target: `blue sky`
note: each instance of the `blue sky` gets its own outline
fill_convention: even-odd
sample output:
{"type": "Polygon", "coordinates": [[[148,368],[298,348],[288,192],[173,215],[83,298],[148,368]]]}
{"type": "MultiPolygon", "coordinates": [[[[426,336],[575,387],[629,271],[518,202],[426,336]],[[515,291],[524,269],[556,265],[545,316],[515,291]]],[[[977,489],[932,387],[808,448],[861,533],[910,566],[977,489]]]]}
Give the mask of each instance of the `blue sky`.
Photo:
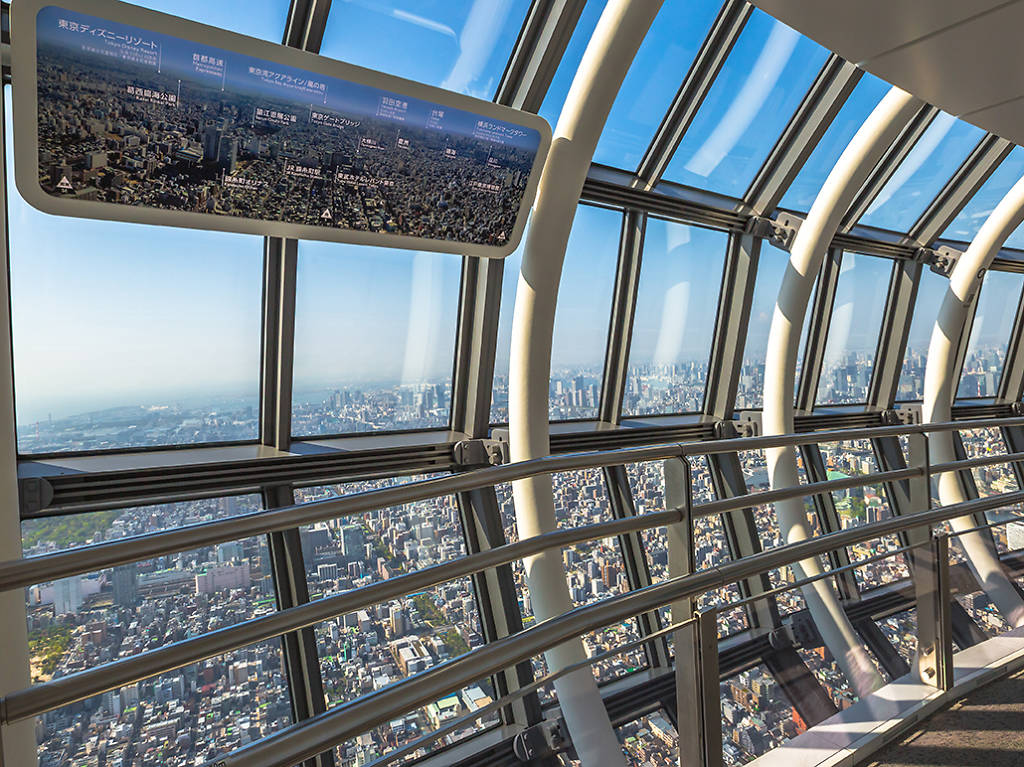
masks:
{"type": "MultiPolygon", "coordinates": [[[[46,217],[25,205],[12,190],[10,208],[18,417],[21,422],[119,404],[157,403],[220,394],[253,397],[257,392],[262,239],[255,237],[46,217]]],[[[305,242],[300,246],[295,391],[340,383],[396,382],[447,376],[451,371],[460,266],[458,257],[305,242]]],[[[328,56],[484,98],[492,98],[530,3],[526,0],[334,0],[321,52],[328,56]]],[[[742,195],[824,61],[827,52],[755,10],[667,173],[669,179],[728,194],[742,195]]],[[[632,361],[705,358],[720,284],[725,236],[713,231],[655,221],[649,226],[632,361]]],[[[719,8],[709,0],[678,0],[664,5],[613,108],[596,160],[635,168],[719,8]]],[[[618,213],[583,206],[576,217],[559,298],[553,367],[598,366],[603,358],[621,218],[618,213]]],[[[869,212],[870,224],[899,227],[912,219],[976,142],[977,130],[942,117],[890,184],[887,203],[869,212]]],[[[783,200],[785,206],[805,210],[853,133],[888,87],[866,74],[783,200]]],[[[288,3],[284,0],[150,0],[149,7],[277,42],[282,38],[288,3]]],[[[553,127],[604,2],[590,0],[540,111],[553,127]]],[[[967,238],[1024,169],[1024,157],[1018,148],[946,234],[967,238]]],[[[878,313],[885,265],[869,262],[845,272],[840,286],[853,317],[878,313]]],[[[496,371],[507,374],[509,333],[519,261],[517,253],[506,262],[496,371]]],[[[785,258],[766,249],[757,283],[756,318],[768,317],[785,258]]],[[[873,348],[874,318],[848,323],[847,349],[873,348]]],[[[752,321],[748,352],[763,348],[768,327],[761,319],[752,321]]],[[[930,334],[930,321],[921,317],[910,334],[912,345],[930,334]]],[[[921,311],[930,314],[931,300],[922,300],[921,311]]]]}

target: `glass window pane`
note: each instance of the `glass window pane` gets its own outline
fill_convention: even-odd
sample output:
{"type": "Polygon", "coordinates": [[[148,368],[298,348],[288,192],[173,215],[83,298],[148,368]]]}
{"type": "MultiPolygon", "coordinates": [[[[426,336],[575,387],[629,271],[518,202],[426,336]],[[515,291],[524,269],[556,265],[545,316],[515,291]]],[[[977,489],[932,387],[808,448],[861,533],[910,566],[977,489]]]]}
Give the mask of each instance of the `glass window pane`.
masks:
{"type": "Polygon", "coordinates": [[[594,162],[631,170],[636,168],[676,94],[719,9],[719,3],[706,0],[677,0],[664,5],[649,30],[629,70],[617,96],[595,152],[594,162]]]}
{"type": "Polygon", "coordinates": [[[583,54],[608,0],[587,0],[546,94],[538,114],[548,121],[554,131],[562,109],[583,54]]]}
{"type": "Polygon", "coordinates": [[[801,169],[782,199],[781,207],[804,212],[810,209],[826,177],[830,173],[841,154],[865,120],[890,88],[888,84],[869,74],[865,73],[801,169]]]}
{"type": "Polygon", "coordinates": [[[902,232],[909,230],[983,136],[984,131],[941,111],[932,122],[860,219],[861,224],[902,232]]]}
{"type": "Polygon", "coordinates": [[[866,401],[892,267],[892,263],[887,259],[846,252],[843,255],[830,323],[816,399],[817,404],[857,403],[866,401]]]}
{"type": "Polygon", "coordinates": [[[550,390],[550,413],[552,420],[595,417],[597,412],[618,253],[622,216],[620,212],[582,205],[577,210],[567,248],[558,296],[553,336],[550,390]]]}
{"type": "MultiPolygon", "coordinates": [[[[25,590],[33,682],[47,681],[273,612],[276,608],[269,553],[264,535],[39,584],[25,590]]],[[[268,641],[93,697],[39,717],[36,729],[40,764],[97,764],[96,755],[105,751],[108,765],[130,763],[132,750],[152,764],[185,767],[206,761],[291,723],[289,700],[278,641],[268,641]],[[140,729],[133,726],[143,709],[146,717],[140,729]]],[[[258,496],[237,496],[88,513],[27,521],[22,525],[24,554],[32,556],[176,528],[260,509],[258,496]]]]}
{"type": "Polygon", "coordinates": [[[717,312],[717,303],[728,240],[727,233],[651,218],[647,223],[630,354],[628,377],[622,412],[630,415],[693,412],[702,408],[710,349],[717,312]]]}
{"type": "Polygon", "coordinates": [[[766,752],[781,745],[801,732],[801,725],[797,723],[793,707],[774,678],[765,666],[758,665],[720,683],[720,694],[722,707],[723,753],[724,763],[728,765],[744,764],[766,752]]]}
{"type": "MultiPolygon", "coordinates": [[[[764,373],[768,340],[775,309],[782,283],[789,261],[789,254],[763,241],[761,248],[745,343],[741,373],[738,385],[735,405],[737,409],[762,407],[763,401],[764,373]]],[[[805,314],[798,356],[796,375],[798,381],[802,362],[808,325],[807,315],[813,302],[805,314]]]]}
{"type": "Polygon", "coordinates": [[[134,4],[172,15],[228,30],[278,43],[283,39],[290,3],[286,0],[263,0],[257,4],[244,0],[221,0],[215,3],[204,0],[137,0],[134,4]]]}
{"type": "Polygon", "coordinates": [[[626,758],[628,767],[659,767],[678,764],[679,756],[678,735],[669,718],[662,709],[638,718],[616,728],[616,733],[626,758]]]}
{"type": "Polygon", "coordinates": [[[457,256],[317,242],[300,242],[297,278],[293,412],[293,435],[302,436],[397,429],[443,427],[448,424],[461,261],[457,256]]]}
{"type": "MultiPolygon", "coordinates": [[[[319,623],[315,627],[326,701],[329,708],[432,667],[479,646],[484,642],[471,578],[461,578],[319,623]]],[[[462,557],[466,553],[458,508],[454,496],[447,496],[335,519],[299,528],[311,599],[356,589],[462,557]]],[[[379,755],[437,728],[439,718],[466,713],[476,700],[495,698],[490,680],[484,680],[370,731],[369,742],[342,743],[337,752],[341,764],[361,763],[369,751],[379,755]]],[[[387,479],[299,489],[296,495],[300,503],[379,489],[426,477],[387,479]]],[[[428,751],[495,724],[494,717],[486,717],[446,739],[435,741],[428,751]]]]}
{"type": "MultiPolygon", "coordinates": [[[[571,598],[576,607],[627,592],[630,588],[617,539],[610,538],[582,543],[563,549],[562,556],[571,598]]],[[[607,488],[600,470],[590,469],[552,474],[556,523],[561,530],[612,520],[607,488]]],[[[589,657],[604,652],[639,638],[636,620],[627,620],[621,623],[604,627],[584,637],[584,647],[589,657]]],[[[591,667],[598,682],[606,682],[630,673],[646,665],[643,649],[633,649],[598,662],[591,667]]],[[[510,485],[497,485],[496,490],[506,541],[513,542],[519,540],[510,485]]],[[[525,627],[532,625],[535,621],[522,563],[517,560],[512,567],[525,627]]],[[[546,660],[541,656],[532,659],[535,676],[547,673],[546,660]]],[[[555,699],[554,689],[548,686],[539,690],[543,703],[555,699]]]]}
{"type": "Polygon", "coordinates": [[[917,400],[923,399],[924,378],[928,348],[941,304],[948,287],[948,279],[926,268],[922,272],[909,332],[905,357],[899,381],[896,397],[896,401],[917,400]]]}
{"type": "Polygon", "coordinates": [[[972,326],[956,397],[988,397],[995,396],[1000,379],[1009,338],[1024,284],[1024,275],[1005,272],[989,271],[985,275],[972,326]]]}
{"type": "MultiPolygon", "coordinates": [[[[662,462],[646,462],[627,465],[626,470],[637,515],[666,511],[664,468],[662,462]]],[[[727,563],[731,559],[721,515],[695,517],[694,525],[695,559],[697,569],[705,569],[727,563]]],[[[700,595],[697,602],[700,608],[715,606],[719,609],[718,622],[719,634],[724,637],[747,628],[746,613],[743,607],[726,609],[725,605],[742,599],[737,583],[731,583],[726,586],[700,595]]],[[[652,582],[657,582],[667,579],[669,575],[667,528],[662,526],[642,531],[641,536],[652,582]]],[[[691,459],[692,498],[698,504],[708,502],[714,499],[711,477],[706,457],[701,456],[691,459]]],[[[661,609],[663,626],[671,624],[671,612],[667,607],[661,609]]]]}
{"type": "MultiPolygon", "coordinates": [[[[8,183],[12,318],[19,451],[26,453],[54,452],[253,439],[257,436],[262,241],[258,237],[205,231],[115,223],[47,215],[26,204],[13,183],[8,183]]],[[[8,181],[14,180],[10,89],[6,87],[8,181]]]]}
{"type": "MultiPolygon", "coordinates": [[[[1024,148],[1016,146],[942,234],[942,238],[970,242],[989,215],[1007,192],[1024,174],[1024,148]]],[[[1017,247],[1021,246],[1018,233],[1014,232],[1007,244],[1017,247]]]]}
{"type": "Polygon", "coordinates": [[[743,195],[828,56],[825,49],[759,10],[755,9],[667,168],[665,176],[670,180],[736,197],[743,195]]]}
{"type": "MultiPolygon", "coordinates": [[[[831,492],[841,530],[885,520],[892,517],[887,495],[881,484],[870,484],[860,487],[831,492]]],[[[870,440],[852,440],[850,441],[824,443],[820,448],[828,480],[841,479],[859,475],[867,475],[880,471],[870,440]]],[[[871,589],[909,578],[906,559],[902,554],[869,563],[854,571],[856,579],[862,589],[871,589]]],[[[852,563],[899,548],[900,544],[895,534],[850,546],[848,552],[852,563]]]]}
{"type": "Polygon", "coordinates": [[[485,99],[493,97],[530,5],[528,0],[349,0],[334,4],[330,12],[321,48],[323,55],[379,71],[485,99]]]}

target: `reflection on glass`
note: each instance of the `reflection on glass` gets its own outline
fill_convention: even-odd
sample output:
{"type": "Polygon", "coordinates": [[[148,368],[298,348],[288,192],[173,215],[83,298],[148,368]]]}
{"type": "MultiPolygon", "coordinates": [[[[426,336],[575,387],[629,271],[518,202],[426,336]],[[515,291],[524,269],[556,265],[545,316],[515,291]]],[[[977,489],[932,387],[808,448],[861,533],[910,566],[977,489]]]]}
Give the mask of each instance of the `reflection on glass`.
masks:
{"type": "Polygon", "coordinates": [[[571,85],[588,43],[608,0],[588,0],[584,6],[569,42],[563,54],[538,114],[547,121],[554,131],[571,85]]]}
{"type": "MultiPolygon", "coordinates": [[[[327,707],[348,702],[370,691],[425,670],[483,644],[481,628],[471,579],[462,578],[317,624],[316,632],[327,707]]],[[[454,497],[448,496],[317,523],[299,529],[311,599],[352,590],[464,556],[465,549],[460,520],[454,497]]],[[[440,720],[466,713],[491,701],[495,695],[490,682],[485,680],[372,731],[368,744],[358,741],[338,746],[341,764],[360,763],[370,753],[383,754],[437,728],[440,720]]],[[[374,480],[335,486],[303,488],[296,493],[301,503],[340,495],[371,491],[409,480],[374,480]]],[[[495,722],[486,717],[467,729],[435,742],[430,748],[435,749],[495,722]]]]}
{"type": "Polygon", "coordinates": [[[677,0],[663,6],[648,32],[622,84],[600,138],[594,157],[595,162],[630,170],[636,168],[676,94],[719,9],[719,3],[706,0],[677,0]]]}
{"type": "Polygon", "coordinates": [[[293,434],[300,436],[444,426],[448,424],[461,262],[456,256],[316,242],[299,243],[296,308],[293,413],[293,434]]]}
{"type": "Polygon", "coordinates": [[[607,336],[607,324],[610,313],[618,253],[621,213],[582,204],[577,210],[567,247],[557,302],[553,336],[550,388],[550,415],[552,420],[594,417],[597,413],[607,336]]]}
{"type": "Polygon", "coordinates": [[[783,208],[804,212],[809,210],[825,179],[857,131],[891,86],[872,75],[864,73],[858,83],[784,195],[781,204],[783,208]]]}
{"type": "Polygon", "coordinates": [[[286,0],[265,0],[259,3],[253,3],[246,0],[224,0],[214,3],[203,0],[136,0],[134,4],[165,13],[238,33],[279,43],[283,39],[290,3],[286,0]]]}
{"type": "MultiPolygon", "coordinates": [[[[267,538],[261,536],[169,555],[32,586],[25,590],[32,682],[44,682],[273,612],[276,608],[267,538]]],[[[279,642],[271,641],[199,663],[73,704],[40,717],[36,729],[41,764],[96,764],[96,753],[106,753],[109,764],[131,763],[131,754],[153,754],[154,763],[176,767],[192,767],[290,723],[289,694],[282,671],[279,642]]],[[[26,521],[22,527],[24,553],[32,556],[181,527],[260,509],[255,495],[200,500],[26,521]]]]}
{"type": "Polygon", "coordinates": [[[956,398],[996,396],[1011,330],[1024,285],[1024,275],[1005,272],[988,271],[985,275],[972,325],[956,398]]]}
{"type": "MultiPolygon", "coordinates": [[[[999,202],[1009,190],[1024,174],[1024,148],[1018,146],[1014,148],[1007,158],[1003,161],[942,234],[942,238],[970,242],[999,202]]],[[[1006,244],[1012,247],[1021,247],[1024,242],[1024,234],[1019,228],[1010,237],[1006,244]]]]}
{"type": "Polygon", "coordinates": [[[529,7],[529,0],[347,0],[334,4],[329,15],[320,54],[371,69],[489,100],[493,97],[529,7]]]}
{"type": "MultiPolygon", "coordinates": [[[[787,253],[764,242],[761,247],[757,273],[735,404],[736,409],[761,407],[763,403],[764,374],[768,339],[778,297],[789,260],[787,253]]],[[[798,381],[802,362],[808,323],[805,312],[802,331],[803,335],[799,346],[796,376],[798,381]]],[[[808,307],[808,314],[813,301],[808,307]]]]}
{"type": "Polygon", "coordinates": [[[490,416],[491,423],[508,423],[508,392],[511,337],[515,300],[521,268],[524,248],[530,223],[517,250],[505,259],[502,265],[502,289],[500,302],[490,416]]]}
{"type": "Polygon", "coordinates": [[[948,287],[948,279],[926,268],[922,272],[908,336],[906,351],[896,394],[896,401],[919,400],[923,398],[925,373],[928,349],[941,304],[948,287]]]}
{"type": "Polygon", "coordinates": [[[925,131],[857,223],[902,232],[907,232],[984,135],[984,131],[941,111],[925,131]]]}
{"type": "Polygon", "coordinates": [[[866,402],[892,266],[887,259],[859,254],[844,252],[826,343],[816,399],[816,405],[866,402]]]}
{"type": "MultiPolygon", "coordinates": [[[[251,236],[58,217],[40,213],[22,199],[13,183],[7,183],[11,276],[12,323],[19,450],[25,454],[254,439],[257,435],[262,241],[251,236]]],[[[10,89],[5,87],[8,182],[13,180],[10,89]]]]}
{"type": "Polygon", "coordinates": [[[631,346],[627,382],[622,413],[632,415],[689,412],[699,411],[702,406],[722,272],[728,240],[726,233],[652,218],[647,224],[631,346]]]}
{"type": "Polygon", "coordinates": [[[665,176],[669,180],[737,197],[744,193],[826,59],[825,49],[759,10],[755,9],[667,168],[665,176]]]}

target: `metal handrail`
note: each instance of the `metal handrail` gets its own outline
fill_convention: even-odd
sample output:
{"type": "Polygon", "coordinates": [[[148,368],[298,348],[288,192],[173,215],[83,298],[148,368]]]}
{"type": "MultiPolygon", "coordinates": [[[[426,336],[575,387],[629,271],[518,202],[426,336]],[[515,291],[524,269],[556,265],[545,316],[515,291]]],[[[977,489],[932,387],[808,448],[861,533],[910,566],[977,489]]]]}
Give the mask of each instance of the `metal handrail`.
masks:
{"type": "MultiPolygon", "coordinates": [[[[930,468],[919,466],[785,488],[694,505],[688,514],[681,508],[544,534],[257,618],[12,693],[0,700],[0,721],[10,724],[121,686],[268,639],[399,596],[568,545],[684,522],[688,517],[706,516],[785,499],[933,474],[944,471],[1016,460],[1024,454],[1013,453],[954,462],[930,468]]],[[[275,510],[243,515],[170,532],[152,534],[31,559],[0,563],[0,592],[174,551],[247,536],[257,532],[289,527],[478,488],[526,477],[576,469],[771,447],[994,426],[1024,425],[1024,418],[913,426],[896,426],[631,448],[545,458],[275,510]],[[275,520],[284,513],[288,524],[275,520]]],[[[671,581],[688,592],[668,598],[664,603],[760,574],[769,569],[894,532],[1024,501],[1024,490],[899,517],[781,547],[671,581]],[[708,586],[701,586],[709,576],[719,578],[708,586]],[[779,564],[762,564],[781,557],[779,564]]],[[[598,604],[619,605],[622,599],[640,599],[651,593],[648,587],[598,604]]],[[[565,640],[559,640],[526,654],[525,660],[565,640]]],[[[623,613],[623,618],[649,611],[649,607],[623,613]]],[[[577,614],[577,609],[552,621],[577,614]]],[[[863,566],[874,557],[851,566],[863,566]]]]}
{"type": "MultiPolygon", "coordinates": [[[[11,694],[7,700],[7,716],[12,720],[33,715],[71,703],[237,649],[395,598],[516,561],[548,550],[678,523],[685,521],[685,510],[678,508],[563,530],[559,530],[490,549],[335,595],[319,599],[226,627],[40,684],[11,694]]],[[[923,470],[917,467],[835,480],[693,505],[692,517],[707,516],[785,498],[798,497],[922,475],[923,470]]],[[[36,582],[26,577],[9,588],[22,587],[36,582]]]]}
{"type": "Polygon", "coordinates": [[[176,529],[80,547],[70,551],[0,562],[0,592],[151,558],[363,513],[391,506],[401,505],[547,474],[658,460],[813,444],[1003,426],[1024,426],[1024,417],[910,425],[888,426],[670,444],[550,456],[449,476],[412,482],[388,488],[235,516],[176,529]]]}
{"type": "Polygon", "coordinates": [[[534,625],[521,632],[497,640],[458,657],[288,727],[217,759],[217,767],[237,767],[256,764],[266,767],[291,767],[411,710],[438,699],[500,670],[512,667],[569,640],[675,602],[837,549],[915,527],[939,523],[958,517],[986,511],[1024,500],[1023,490],[889,519],[764,551],[732,562],[681,576],[577,608],[534,625]]]}

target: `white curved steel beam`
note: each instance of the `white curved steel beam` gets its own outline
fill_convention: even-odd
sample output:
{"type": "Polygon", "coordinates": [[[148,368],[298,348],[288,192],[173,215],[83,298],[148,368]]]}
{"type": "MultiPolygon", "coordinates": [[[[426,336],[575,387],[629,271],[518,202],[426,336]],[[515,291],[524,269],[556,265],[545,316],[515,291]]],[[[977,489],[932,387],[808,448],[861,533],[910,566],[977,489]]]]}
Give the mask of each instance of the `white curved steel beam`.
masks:
{"type": "MultiPolygon", "coordinates": [[[[1021,178],[1008,192],[985,221],[965,253],[957,260],[931,337],[926,365],[923,405],[923,421],[928,422],[951,420],[951,410],[958,381],[954,381],[958,345],[967,341],[963,336],[967,323],[969,307],[975,295],[981,288],[984,275],[1006,240],[1024,219],[1024,178],[1021,178]]],[[[977,531],[958,536],[969,566],[987,595],[1009,624],[1015,627],[1024,626],[1024,602],[1001,566],[990,535],[977,531]]],[[[963,489],[956,472],[945,472],[938,477],[939,500],[944,506],[964,501],[963,489]]],[[[937,463],[955,460],[953,432],[940,432],[929,436],[930,459],[937,463]]],[[[952,529],[959,532],[976,526],[969,516],[950,521],[952,529]]]]}
{"type": "MultiPolygon", "coordinates": [[[[575,212],[597,143],[621,84],[646,33],[661,6],[661,0],[610,0],[589,42],[563,108],[541,178],[524,251],[516,298],[512,330],[509,385],[510,456],[514,462],[549,455],[549,385],[555,308],[564,257],[575,212]]],[[[562,712],[580,760],[585,767],[618,767],[625,762],[591,671],[585,670],[564,676],[554,683],[562,712]]],[[[535,617],[541,621],[573,608],[561,558],[555,551],[524,560],[526,578],[535,617]]],[[[521,539],[556,530],[552,482],[549,476],[513,482],[517,529],[521,539]]],[[[573,640],[545,654],[550,669],[562,668],[586,658],[581,640],[573,640]]]]}
{"type": "MultiPolygon", "coordinates": [[[[766,356],[763,417],[763,428],[766,436],[793,432],[795,375],[799,343],[805,311],[810,299],[814,281],[830,243],[856,194],[879,159],[923,102],[894,86],[860,128],[825,181],[794,241],[772,320],[766,356]]],[[[857,695],[862,696],[881,685],[883,681],[846,616],[831,583],[824,578],[802,589],[808,608],[827,646],[845,673],[857,695]]],[[[802,498],[774,504],[782,540],[789,543],[809,538],[811,533],[802,498]]],[[[766,450],[769,478],[772,489],[799,485],[795,452],[788,447],[766,450]]],[[[803,561],[795,568],[801,578],[823,571],[817,559],[803,561]]]]}

